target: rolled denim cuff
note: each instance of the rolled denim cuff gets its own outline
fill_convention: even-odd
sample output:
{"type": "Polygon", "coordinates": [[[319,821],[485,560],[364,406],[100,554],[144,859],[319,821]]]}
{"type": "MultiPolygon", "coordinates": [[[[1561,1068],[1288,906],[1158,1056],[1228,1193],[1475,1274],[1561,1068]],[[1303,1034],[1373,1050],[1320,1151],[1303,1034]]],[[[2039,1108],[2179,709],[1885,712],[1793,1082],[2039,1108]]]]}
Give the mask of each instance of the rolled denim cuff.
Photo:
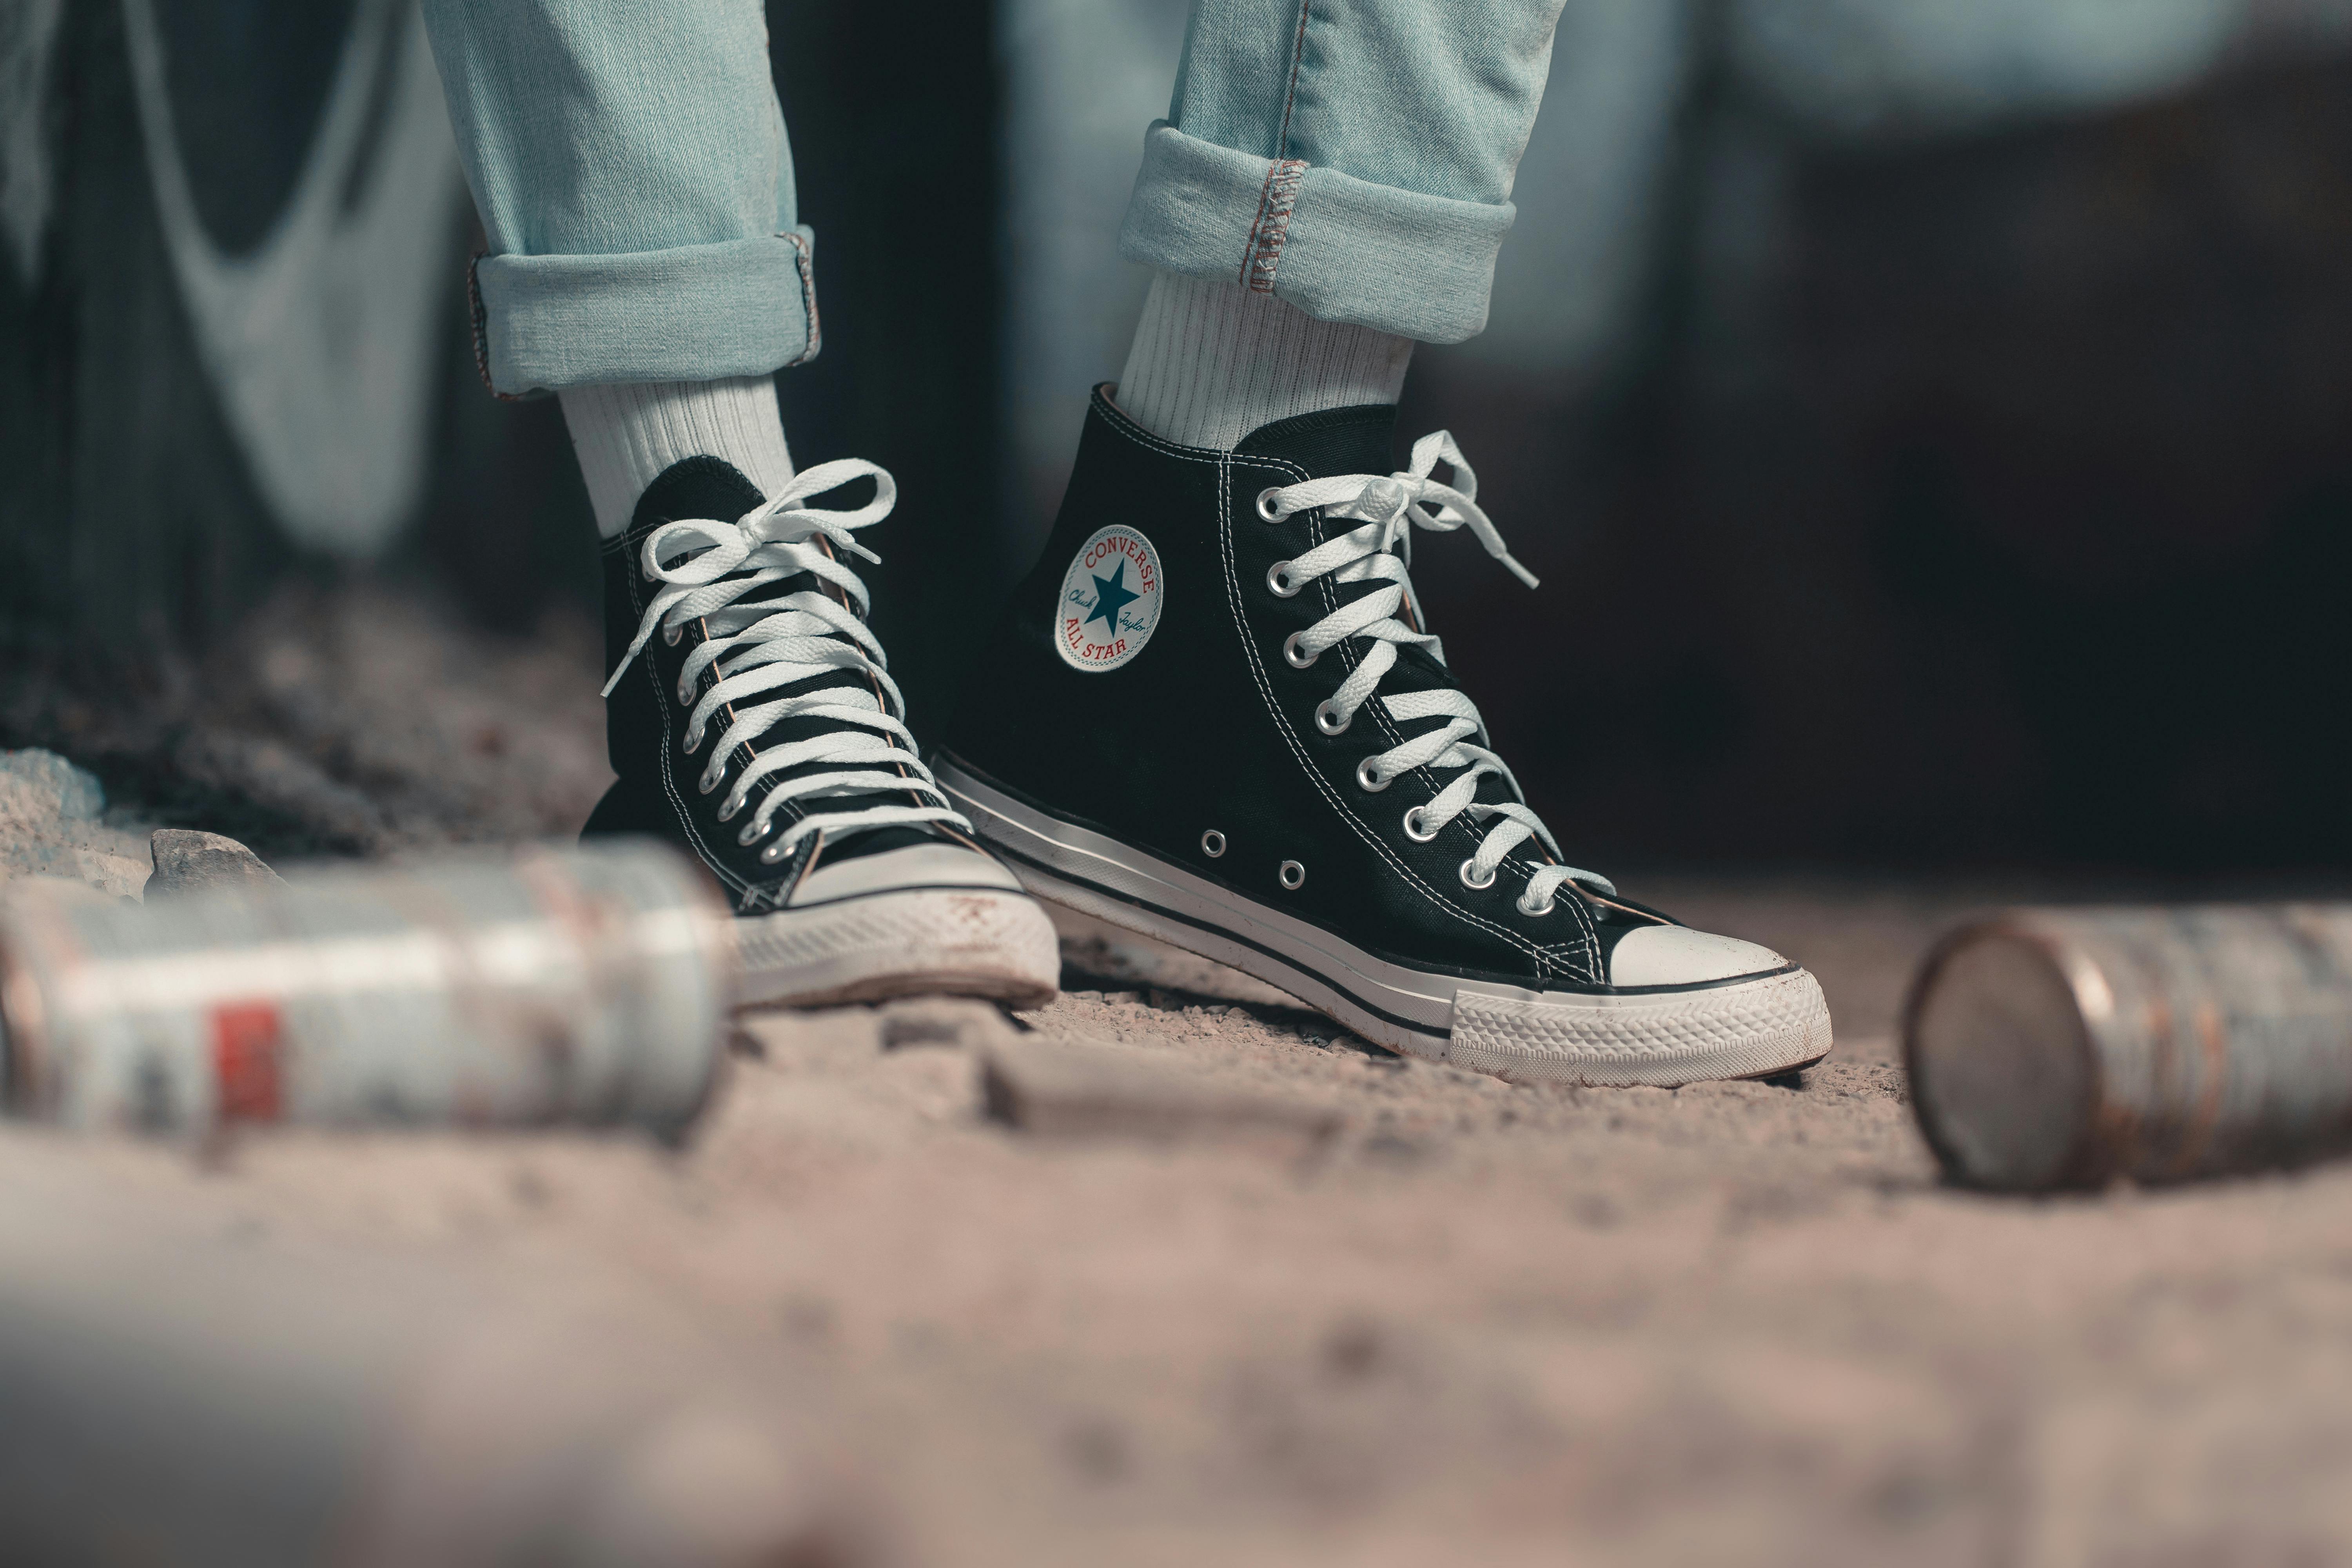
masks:
{"type": "Polygon", "coordinates": [[[478,256],[468,275],[478,369],[493,393],[508,399],[598,383],[709,380],[761,374],[814,359],[821,344],[812,266],[813,231],[802,226],[777,236],[643,252],[598,255],[478,256]]]}
{"type": "Polygon", "coordinates": [[[1230,278],[1254,291],[1273,293],[1321,321],[1358,324],[1426,342],[1455,342],[1475,335],[1486,325],[1496,253],[1517,214],[1514,205],[1460,201],[1377,184],[1297,160],[1267,160],[1187,135],[1162,120],[1148,131],[1143,163],[1120,231],[1120,255],[1160,269],[1192,276],[1230,278]]]}

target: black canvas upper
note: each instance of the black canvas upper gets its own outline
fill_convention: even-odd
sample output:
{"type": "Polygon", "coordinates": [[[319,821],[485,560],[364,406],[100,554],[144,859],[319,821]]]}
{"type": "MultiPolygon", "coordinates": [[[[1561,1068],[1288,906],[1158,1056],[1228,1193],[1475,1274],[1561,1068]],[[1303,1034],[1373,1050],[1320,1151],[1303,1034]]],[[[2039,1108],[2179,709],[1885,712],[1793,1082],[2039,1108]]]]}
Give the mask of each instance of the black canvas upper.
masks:
{"type": "MultiPolygon", "coordinates": [[[[674,645],[657,630],[606,700],[608,757],[617,778],[583,828],[583,836],[641,834],[664,837],[696,856],[719,881],[740,914],[766,913],[781,907],[814,857],[833,861],[924,842],[970,840],[937,825],[891,826],[806,836],[781,860],[763,864],[760,851],[788,826],[808,816],[873,803],[873,795],[788,801],[775,815],[776,831],[746,846],[740,839],[761,796],[778,782],[835,766],[816,762],[766,775],[753,785],[751,802],[725,823],[717,817],[734,781],[761,751],[840,726],[836,721],[803,717],[784,720],[730,754],[719,786],[704,794],[698,783],[733,710],[724,707],[710,719],[697,753],[683,752],[680,745],[692,701],[680,701],[677,687],[687,658],[710,634],[699,621],[688,625],[674,645]]],[[[715,457],[696,457],[671,466],[643,493],[626,532],[603,545],[607,674],[622,661],[658,587],[640,568],[646,536],[673,519],[734,520],[763,503],[761,490],[731,465],[715,457]]],[[[832,687],[868,684],[870,677],[844,669],[762,693],[761,702],[832,687]]],[[[814,588],[839,600],[840,593],[807,573],[764,586],[740,602],[776,600],[814,588]]],[[[720,678],[714,668],[698,676],[696,691],[706,690],[720,678]]],[[[935,805],[939,798],[911,790],[900,800],[935,805]]]]}
{"type": "MultiPolygon", "coordinates": [[[[1066,500],[1041,560],[1016,591],[946,731],[943,752],[969,771],[1033,805],[1140,847],[1260,902],[1329,929],[1360,949],[1416,968],[1555,989],[1604,989],[1608,952],[1626,931],[1664,918],[1562,886],[1550,913],[1532,916],[1516,908],[1541,851],[1533,842],[1514,852],[1487,889],[1464,887],[1458,870],[1489,830],[1463,813],[1423,845],[1405,836],[1402,817],[1460,775],[1458,770],[1413,769],[1373,793],[1357,782],[1358,763],[1444,721],[1397,722],[1370,700],[1339,736],[1321,734],[1311,715],[1364,656],[1366,642],[1345,640],[1302,670],[1283,659],[1282,644],[1375,584],[1318,580],[1287,600],[1268,587],[1267,570],[1360,523],[1325,520],[1319,508],[1268,524],[1254,504],[1262,489],[1333,475],[1390,473],[1394,407],[1373,405],[1313,413],[1263,426],[1230,453],[1171,446],[1135,426],[1097,388],[1066,500]],[[1064,572],[1090,533],[1114,521],[1141,531],[1159,552],[1164,585],[1159,621],[1142,649],[1117,669],[1083,671],[1065,662],[1053,647],[1064,572]],[[1307,868],[1303,886],[1286,890],[1277,870],[1288,859],[1307,868]],[[1225,853],[1211,857],[1201,841],[1209,830],[1223,835],[1225,853]]],[[[1453,675],[1428,649],[1402,645],[1381,695],[1455,686],[1453,675]]],[[[1481,801],[1517,799],[1498,775],[1479,781],[1481,801]]]]}

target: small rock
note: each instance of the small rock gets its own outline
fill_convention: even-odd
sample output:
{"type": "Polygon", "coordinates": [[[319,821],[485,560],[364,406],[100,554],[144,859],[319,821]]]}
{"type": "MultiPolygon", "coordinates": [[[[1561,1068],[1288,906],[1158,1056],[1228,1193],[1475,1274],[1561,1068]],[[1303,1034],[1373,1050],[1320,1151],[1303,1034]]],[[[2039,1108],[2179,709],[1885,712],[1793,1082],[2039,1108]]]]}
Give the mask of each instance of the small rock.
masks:
{"type": "Polygon", "coordinates": [[[88,847],[71,847],[68,851],[79,880],[115,899],[142,900],[143,888],[151,880],[150,867],[131,857],[88,847]]]}
{"type": "Polygon", "coordinates": [[[836,1313],[831,1301],[813,1296],[795,1294],[782,1303],[781,1315],[784,1329],[796,1338],[815,1342],[831,1341],[836,1329],[836,1313]]]}
{"type": "Polygon", "coordinates": [[[1129,1137],[1158,1142],[1206,1141],[1263,1143],[1278,1152],[1305,1153],[1322,1144],[1339,1130],[1342,1118],[1329,1107],[1260,1093],[1224,1089],[1189,1072],[1155,1062],[1140,1051],[1100,1044],[1030,1039],[1000,1041],[988,1053],[982,1080],[986,1109],[991,1117],[1030,1134],[1078,1137],[1129,1137]]]}
{"type": "Polygon", "coordinates": [[[25,826],[42,826],[66,822],[96,822],[105,809],[104,790],[96,777],[52,752],[35,748],[0,752],[0,819],[25,826]]]}
{"type": "Polygon", "coordinates": [[[282,885],[281,879],[244,845],[227,837],[194,830],[166,828],[154,831],[151,841],[154,872],[146,890],[152,895],[168,896],[217,889],[282,885]]]}
{"type": "Polygon", "coordinates": [[[551,1203],[553,1195],[551,1189],[546,1181],[536,1170],[526,1165],[514,1170],[509,1176],[509,1190],[517,1205],[529,1209],[543,1209],[551,1203]]]}
{"type": "Polygon", "coordinates": [[[1098,1484],[1119,1480],[1132,1470],[1131,1442],[1121,1426],[1104,1417],[1076,1422],[1064,1435],[1064,1448],[1068,1460],[1083,1479],[1098,1484]]]}
{"type": "Polygon", "coordinates": [[[136,833],[105,824],[106,798],[98,779],[55,753],[37,748],[0,752],[0,882],[25,877],[68,878],[82,881],[113,898],[137,900],[149,876],[149,858],[143,831],[136,833]]]}
{"type": "Polygon", "coordinates": [[[1360,1380],[1379,1370],[1382,1363],[1390,1358],[1386,1338],[1378,1323],[1360,1319],[1349,1319],[1336,1324],[1325,1337],[1321,1355],[1327,1372],[1339,1380],[1360,1380]]]}
{"type": "Polygon", "coordinates": [[[997,1008],[984,1002],[966,999],[929,998],[892,1003],[882,1009],[877,1019],[878,1040],[885,1050],[916,1046],[982,1047],[1010,1037],[1012,1029],[997,1008]]]}
{"type": "Polygon", "coordinates": [[[1401,1166],[1419,1165],[1428,1153],[1421,1145],[1390,1131],[1379,1131],[1367,1138],[1360,1146],[1360,1152],[1364,1158],[1380,1163],[1401,1166]]]}

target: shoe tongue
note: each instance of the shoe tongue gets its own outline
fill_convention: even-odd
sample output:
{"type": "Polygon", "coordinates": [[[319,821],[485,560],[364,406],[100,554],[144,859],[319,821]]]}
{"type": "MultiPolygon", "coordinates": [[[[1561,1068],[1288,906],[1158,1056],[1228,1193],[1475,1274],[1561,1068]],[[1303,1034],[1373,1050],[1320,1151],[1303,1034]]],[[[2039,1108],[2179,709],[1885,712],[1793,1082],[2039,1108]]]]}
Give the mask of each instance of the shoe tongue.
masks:
{"type": "Polygon", "coordinates": [[[766,499],[758,487],[731,464],[715,456],[694,456],[673,464],[657,476],[640,497],[632,520],[630,533],[638,534],[673,520],[705,520],[731,521],[762,504],[766,499]]]}
{"type": "Polygon", "coordinates": [[[1374,404],[1317,411],[1269,423],[1251,433],[1234,448],[1238,453],[1280,458],[1300,465],[1315,479],[1349,474],[1387,475],[1394,470],[1393,444],[1397,405],[1374,404]]]}
{"type": "MultiPolygon", "coordinates": [[[[705,455],[682,459],[665,469],[641,495],[630,528],[632,549],[646,532],[674,521],[704,520],[730,522],[759,507],[768,499],[752,481],[724,458],[705,455]]],[[[781,599],[793,593],[823,587],[813,574],[800,573],[746,595],[739,603],[756,604],[781,599]]]]}

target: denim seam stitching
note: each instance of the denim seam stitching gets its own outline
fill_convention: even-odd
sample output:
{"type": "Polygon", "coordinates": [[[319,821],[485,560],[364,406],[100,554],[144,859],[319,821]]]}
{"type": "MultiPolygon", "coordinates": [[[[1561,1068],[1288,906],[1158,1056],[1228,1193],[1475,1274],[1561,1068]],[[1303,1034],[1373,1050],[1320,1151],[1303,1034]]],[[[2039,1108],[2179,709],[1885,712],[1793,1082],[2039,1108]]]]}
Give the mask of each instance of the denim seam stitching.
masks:
{"type": "Polygon", "coordinates": [[[487,342],[487,309],[478,284],[478,263],[490,253],[481,250],[473,254],[467,264],[466,278],[476,368],[482,384],[493,397],[502,402],[518,403],[530,400],[521,395],[502,393],[496,387],[491,375],[487,342]]]}
{"type": "Polygon", "coordinates": [[[803,352],[782,368],[792,368],[810,363],[817,357],[821,348],[821,327],[814,276],[812,248],[806,237],[797,232],[786,231],[779,235],[793,247],[796,268],[800,279],[806,322],[806,345],[803,352]]]}
{"type": "Polygon", "coordinates": [[[1243,261],[1241,283],[1249,291],[1271,295],[1298,190],[1308,165],[1303,160],[1277,159],[1270,164],[1243,261]]]}

